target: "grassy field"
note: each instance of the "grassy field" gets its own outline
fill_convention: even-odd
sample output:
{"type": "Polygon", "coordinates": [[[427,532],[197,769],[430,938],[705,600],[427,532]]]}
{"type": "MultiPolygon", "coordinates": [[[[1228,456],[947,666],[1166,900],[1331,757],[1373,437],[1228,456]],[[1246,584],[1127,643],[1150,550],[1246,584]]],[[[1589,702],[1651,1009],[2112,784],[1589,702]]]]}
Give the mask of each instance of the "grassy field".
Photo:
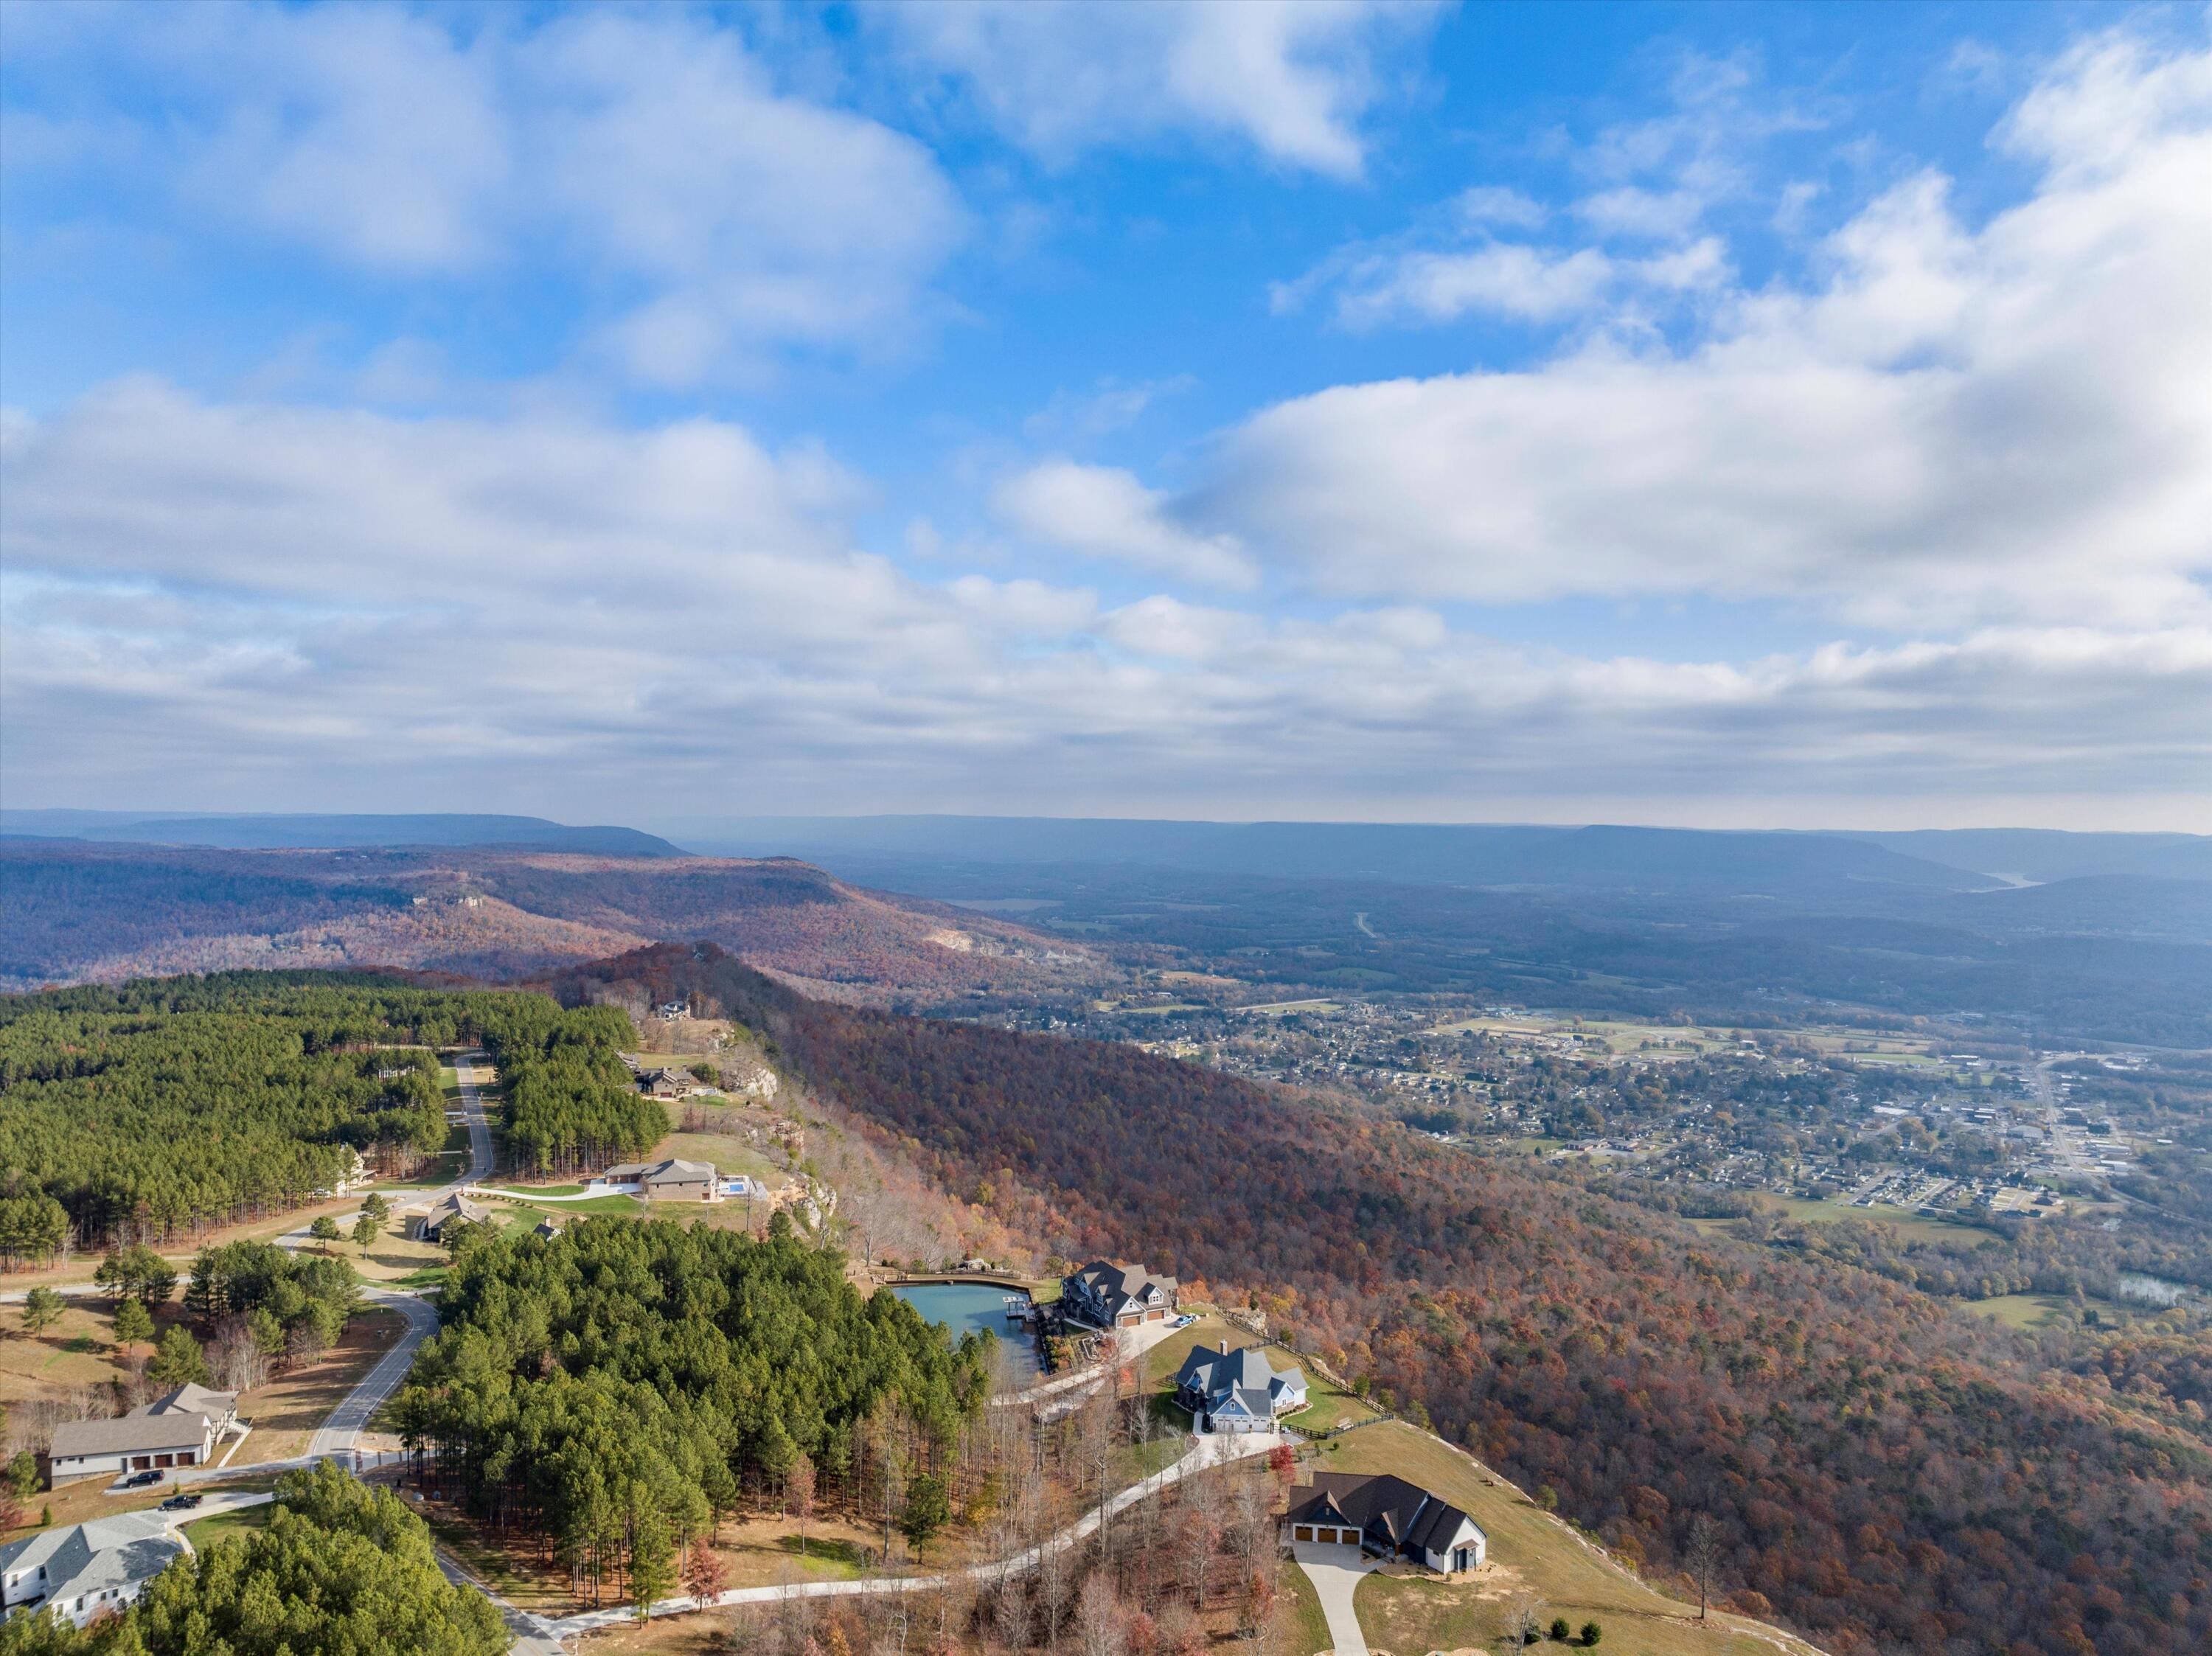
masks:
{"type": "Polygon", "coordinates": [[[1966,1220],[1931,1219],[1905,1209],[1880,1204],[1861,1209],[1845,1201],[1765,1196],[1763,1200],[1778,1204],[1790,1218],[1815,1224],[1851,1218],[1887,1224],[1908,1240],[1942,1241],[1954,1244],[1979,1236],[1994,1240],[1996,1234],[1966,1220]]]}
{"type": "Polygon", "coordinates": [[[1978,1301],[1960,1301],[1960,1308],[2017,1330],[2033,1330],[2054,1321],[2065,1307],[2065,1301],[2057,1295],[2025,1293],[2002,1295],[1978,1301]]]}
{"type": "MultiPolygon", "coordinates": [[[[527,1209],[533,1224],[538,1213],[577,1216],[609,1213],[640,1217],[647,1212],[648,1205],[630,1196],[617,1194],[573,1201],[535,1201],[526,1196],[501,1190],[490,1195],[495,1205],[507,1205],[518,1212],[527,1209]]],[[[682,1204],[666,1204],[672,1212],[682,1204]]]]}
{"type": "Polygon", "coordinates": [[[196,1550],[204,1550],[215,1543],[231,1537],[246,1534],[266,1527],[276,1509],[273,1502],[230,1512],[220,1513],[182,1526],[182,1533],[196,1550]]]}
{"type": "Polygon", "coordinates": [[[1307,1463],[1324,1470],[1395,1473],[1447,1497],[1469,1513],[1489,1538],[1489,1561],[1481,1570],[1457,1581],[1397,1569],[1364,1580],[1354,1602],[1369,1643],[1376,1648],[1401,1653],[1493,1647],[1509,1608],[1524,1593],[1541,1605],[1544,1621],[1563,1615],[1575,1629],[1595,1619],[1603,1629],[1603,1650],[1645,1656],[1812,1656],[1812,1647],[1763,1625],[1718,1612],[1701,1627],[1694,1611],[1648,1586],[1572,1529],[1447,1445],[1401,1422],[1386,1422],[1347,1435],[1316,1450],[1307,1463]]]}
{"type": "Polygon", "coordinates": [[[662,1141],[647,1160],[672,1157],[712,1162],[720,1173],[745,1175],[763,1180],[772,1187],[783,1184],[787,1175],[775,1166],[753,1141],[735,1134],[676,1131],[662,1141]]]}

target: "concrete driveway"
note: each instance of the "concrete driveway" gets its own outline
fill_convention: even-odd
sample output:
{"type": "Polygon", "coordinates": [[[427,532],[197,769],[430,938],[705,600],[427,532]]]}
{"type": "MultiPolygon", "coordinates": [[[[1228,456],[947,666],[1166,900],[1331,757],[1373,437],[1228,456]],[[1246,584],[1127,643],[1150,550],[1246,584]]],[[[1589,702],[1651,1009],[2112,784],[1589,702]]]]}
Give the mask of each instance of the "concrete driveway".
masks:
{"type": "Polygon", "coordinates": [[[1364,1556],[1358,1547],[1310,1542],[1292,1542],[1293,1556],[1312,1582],[1329,1629],[1334,1656],[1370,1656],[1354,1611],[1354,1596],[1362,1575],[1382,1566],[1383,1560],[1364,1556]]]}

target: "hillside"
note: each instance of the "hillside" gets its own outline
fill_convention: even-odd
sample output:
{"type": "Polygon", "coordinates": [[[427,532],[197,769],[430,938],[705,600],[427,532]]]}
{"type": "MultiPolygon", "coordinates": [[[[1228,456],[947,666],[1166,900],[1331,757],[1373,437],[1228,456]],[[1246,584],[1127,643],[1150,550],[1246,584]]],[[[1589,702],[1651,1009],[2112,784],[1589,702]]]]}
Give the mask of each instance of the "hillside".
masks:
{"type": "Polygon", "coordinates": [[[815,992],[859,998],[910,996],[928,1000],[971,991],[1048,986],[1091,980],[1103,969],[1080,946],[1043,939],[1019,926],[929,903],[861,890],[804,864],[678,856],[604,856],[478,847],[355,850],[240,850],[17,839],[0,840],[0,987],[250,968],[408,968],[499,979],[538,974],[566,961],[597,958],[660,940],[708,940],[815,992]]]}
{"type": "Polygon", "coordinates": [[[1020,1035],[810,1002],[730,961],[659,950],[571,975],[572,994],[593,974],[702,992],[769,1037],[811,1085],[903,1146],[970,1204],[978,1231],[1011,1229],[1070,1259],[1102,1253],[1145,1259],[1231,1303],[1248,1299],[1295,1336],[1540,1493],[1628,1558],[1679,1571],[1692,1519],[1710,1513],[1725,1533],[1728,1598],[1752,1614],[1773,1613],[1836,1652],[2200,1650],[2212,1635],[2212,1464],[2201,1415],[2154,1388],[2114,1389],[2069,1374],[2034,1347],[1865,1271],[1711,1236],[1514,1162],[1486,1160],[1331,1107],[1120,1046],[1020,1035]]]}

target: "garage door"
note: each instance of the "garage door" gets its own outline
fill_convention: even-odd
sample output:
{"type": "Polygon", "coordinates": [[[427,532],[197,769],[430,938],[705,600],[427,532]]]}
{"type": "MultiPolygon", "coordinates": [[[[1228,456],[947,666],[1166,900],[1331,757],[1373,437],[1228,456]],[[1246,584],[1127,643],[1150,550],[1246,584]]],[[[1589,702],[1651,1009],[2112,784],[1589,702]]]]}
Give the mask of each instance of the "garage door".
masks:
{"type": "Polygon", "coordinates": [[[1294,1538],[1302,1541],[1310,1541],[1313,1539],[1315,1532],[1312,1526],[1306,1525],[1294,1526],[1294,1538]]]}

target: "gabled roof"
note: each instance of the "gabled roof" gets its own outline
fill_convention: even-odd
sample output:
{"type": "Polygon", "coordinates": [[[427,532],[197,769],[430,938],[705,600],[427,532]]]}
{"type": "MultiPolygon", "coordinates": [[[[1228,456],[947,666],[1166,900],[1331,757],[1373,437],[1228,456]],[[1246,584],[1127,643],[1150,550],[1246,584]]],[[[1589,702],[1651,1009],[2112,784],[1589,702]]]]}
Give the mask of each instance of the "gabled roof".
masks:
{"type": "Polygon", "coordinates": [[[189,1381],[128,1412],[132,1416],[194,1412],[217,1422],[234,1413],[237,1399],[235,1393],[220,1392],[189,1381]]]}
{"type": "Polygon", "coordinates": [[[668,1159],[653,1166],[644,1173],[642,1182],[648,1184],[712,1181],[716,1174],[713,1163],[684,1159],[668,1159]]]}
{"type": "Polygon", "coordinates": [[[716,1170],[713,1163],[671,1157],[651,1163],[639,1162],[620,1164],[607,1169],[600,1177],[607,1182],[636,1182],[648,1184],[713,1181],[716,1170]]]}
{"type": "Polygon", "coordinates": [[[1279,1388],[1304,1384],[1302,1372],[1294,1368],[1275,1372],[1261,1348],[1249,1347],[1224,1353],[1213,1349],[1198,1348],[1188,1355],[1176,1379],[1178,1388],[1187,1387],[1206,1398],[1223,1398],[1239,1391],[1251,1391],[1262,1400],[1261,1414],[1268,1412],[1279,1388]]]}
{"type": "Polygon", "coordinates": [[[449,1220],[458,1217],[470,1223],[484,1222],[491,1218],[491,1210],[486,1206],[471,1200],[455,1192],[429,1206],[423,1222],[427,1228],[436,1228],[449,1220]]]}
{"type": "Polygon", "coordinates": [[[113,1454],[155,1453],[182,1448],[202,1449],[216,1422],[198,1411],[175,1411],[164,1414],[135,1413],[114,1419],[69,1422],[54,1428],[50,1443],[51,1457],[59,1459],[113,1454]]]}
{"type": "Polygon", "coordinates": [[[46,1568],[46,1600],[61,1602],[140,1581],[157,1574],[185,1549],[161,1513],[145,1512],[115,1515],[62,1528],[44,1530],[0,1549],[0,1575],[46,1568]]]}
{"type": "Polygon", "coordinates": [[[1148,1289],[1156,1290],[1159,1297],[1172,1295],[1179,1286],[1176,1278],[1150,1272],[1143,1264],[1125,1264],[1102,1259],[1092,1261],[1073,1274],[1073,1279],[1082,1283],[1110,1303],[1119,1299],[1144,1299],[1148,1289]]]}
{"type": "Polygon", "coordinates": [[[1425,1490],[1393,1475],[1316,1472],[1310,1492],[1302,1499],[1294,1499],[1286,1520],[1293,1523],[1347,1521],[1366,1531],[1378,1531],[1395,1546],[1409,1546],[1442,1552],[1470,1520],[1463,1511],[1425,1490]]]}

